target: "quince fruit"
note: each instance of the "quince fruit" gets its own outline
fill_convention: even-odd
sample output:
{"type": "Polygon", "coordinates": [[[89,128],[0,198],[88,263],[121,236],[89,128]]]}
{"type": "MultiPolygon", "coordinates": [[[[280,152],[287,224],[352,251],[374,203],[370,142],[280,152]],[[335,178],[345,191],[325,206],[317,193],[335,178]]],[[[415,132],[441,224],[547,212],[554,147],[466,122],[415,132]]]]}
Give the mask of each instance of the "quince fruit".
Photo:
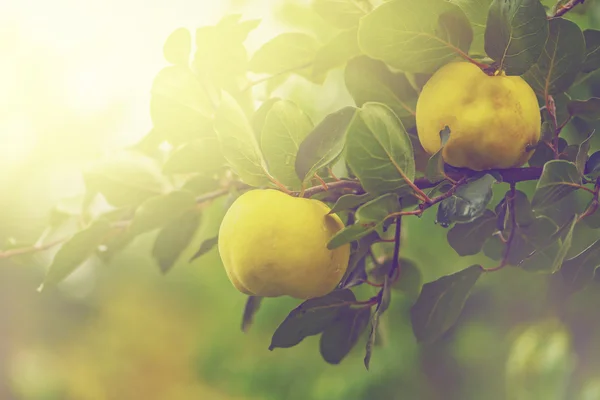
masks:
{"type": "Polygon", "coordinates": [[[287,295],[295,298],[304,299],[323,296],[333,291],[347,270],[349,260],[350,248],[349,244],[330,250],[326,245],[333,235],[345,226],[337,214],[329,214],[330,208],[319,200],[294,197],[273,189],[255,189],[245,193],[235,200],[224,216],[219,232],[218,248],[225,269],[231,283],[241,292],[248,295],[266,297],[275,297],[287,295]]]}
{"type": "Polygon", "coordinates": [[[490,76],[471,62],[452,62],[438,69],[424,86],[417,102],[416,111],[416,124],[420,143],[429,154],[435,154],[442,146],[441,131],[448,127],[450,131],[449,137],[442,150],[442,157],[447,164],[477,171],[492,169],[503,169],[522,166],[529,160],[540,138],[541,118],[538,101],[532,88],[520,76],[507,76],[502,72],[490,76]]]}

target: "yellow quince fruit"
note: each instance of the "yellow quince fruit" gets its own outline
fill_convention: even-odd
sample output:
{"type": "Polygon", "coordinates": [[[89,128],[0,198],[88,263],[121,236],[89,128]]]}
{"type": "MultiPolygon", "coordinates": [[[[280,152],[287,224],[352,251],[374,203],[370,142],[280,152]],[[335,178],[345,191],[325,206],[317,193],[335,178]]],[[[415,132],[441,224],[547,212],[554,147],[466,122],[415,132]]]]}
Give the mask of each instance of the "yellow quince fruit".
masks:
{"type": "Polygon", "coordinates": [[[420,143],[429,154],[435,154],[442,146],[440,131],[448,127],[450,131],[449,137],[443,148],[442,157],[447,164],[479,171],[491,169],[503,169],[522,166],[529,160],[540,138],[541,118],[538,101],[534,92],[527,82],[518,76],[507,76],[502,72],[492,76],[488,75],[471,62],[452,62],[438,69],[424,86],[417,101],[416,112],[416,124],[420,143]]]}
{"type": "Polygon", "coordinates": [[[218,245],[220,256],[230,281],[239,291],[248,295],[267,297],[275,297],[287,295],[295,298],[306,299],[325,295],[334,290],[347,270],[349,260],[350,248],[349,244],[330,250],[326,246],[333,235],[345,226],[337,214],[329,214],[330,208],[319,200],[294,197],[273,189],[255,189],[245,193],[235,200],[226,213],[220,227],[218,245]]]}

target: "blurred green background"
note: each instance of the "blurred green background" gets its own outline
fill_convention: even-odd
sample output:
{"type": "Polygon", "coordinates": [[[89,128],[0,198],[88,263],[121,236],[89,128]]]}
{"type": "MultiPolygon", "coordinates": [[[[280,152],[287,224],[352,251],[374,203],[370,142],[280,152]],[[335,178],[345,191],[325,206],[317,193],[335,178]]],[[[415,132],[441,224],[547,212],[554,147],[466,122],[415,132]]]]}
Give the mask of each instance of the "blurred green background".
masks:
{"type": "MultiPolygon", "coordinates": [[[[153,233],[142,236],[108,264],[91,263],[78,270],[55,290],[36,292],[54,250],[14,259],[0,259],[0,400],[64,400],[255,399],[260,400],[465,399],[600,399],[600,289],[597,284],[566,300],[554,279],[509,269],[481,278],[457,323],[437,344],[417,346],[407,319],[412,300],[397,292],[382,322],[384,329],[381,346],[375,348],[370,372],[363,367],[364,336],[355,349],[339,366],[327,365],[318,354],[318,337],[308,338],[295,348],[268,350],[271,334],[298,301],[286,298],[265,300],[248,334],[240,331],[241,316],[246,298],[230,286],[215,250],[191,263],[182,261],[164,276],[149,255],[153,233]]],[[[280,31],[309,30],[325,40],[333,32],[308,6],[309,1],[274,1],[108,0],[101,2],[20,0],[0,3],[0,243],[36,241],[46,225],[50,209],[59,199],[82,193],[81,170],[100,156],[134,144],[150,130],[149,91],[154,76],[163,66],[162,43],[175,28],[215,24],[225,13],[238,12],[264,21],[245,43],[251,51],[280,31]]],[[[459,257],[446,242],[446,230],[435,224],[433,211],[420,218],[407,220],[402,254],[420,265],[425,283],[478,262],[491,267],[492,262],[481,257],[459,257]]],[[[290,81],[275,94],[298,102],[315,121],[350,102],[340,70],[332,72],[322,87],[297,78],[290,81]]],[[[600,6],[591,0],[568,16],[584,28],[600,26],[600,6]]],[[[218,222],[223,205],[215,201],[195,240],[197,245],[218,222]]],[[[600,79],[594,76],[571,92],[578,99],[600,94],[600,79]]],[[[583,246],[599,236],[583,228],[576,232],[583,246]]],[[[521,184],[518,188],[530,193],[534,184],[521,184]]],[[[507,188],[499,184],[495,194],[501,197],[507,188]]],[[[367,298],[370,288],[358,291],[367,298]]]]}

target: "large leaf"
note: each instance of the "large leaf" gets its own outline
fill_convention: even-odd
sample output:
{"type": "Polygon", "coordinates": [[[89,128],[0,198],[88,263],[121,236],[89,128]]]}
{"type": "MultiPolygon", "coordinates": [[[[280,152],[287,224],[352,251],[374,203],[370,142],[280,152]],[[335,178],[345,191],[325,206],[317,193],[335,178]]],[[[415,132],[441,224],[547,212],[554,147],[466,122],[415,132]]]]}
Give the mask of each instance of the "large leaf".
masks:
{"type": "Polygon", "coordinates": [[[257,110],[253,113],[251,120],[251,125],[257,139],[258,143],[260,143],[260,138],[265,121],[269,111],[273,105],[282,100],[282,99],[277,97],[273,97],[268,99],[263,102],[257,110]]]}
{"type": "Polygon", "coordinates": [[[330,214],[335,213],[353,208],[365,204],[365,203],[374,199],[374,195],[367,193],[359,195],[349,194],[343,195],[339,198],[331,209],[330,214]]]}
{"type": "Polygon", "coordinates": [[[593,281],[596,269],[600,264],[600,240],[597,240],[592,244],[575,256],[565,261],[563,264],[560,272],[563,279],[568,288],[573,292],[578,291],[583,289],[593,281]]]}
{"type": "Polygon", "coordinates": [[[561,200],[575,190],[581,183],[581,178],[575,164],[564,160],[552,160],[545,164],[540,178],[537,184],[535,192],[532,201],[532,208],[539,209],[545,208],[561,200]]]}
{"type": "Polygon", "coordinates": [[[295,167],[296,157],[300,145],[313,128],[313,124],[309,117],[294,103],[288,100],[282,100],[273,105],[267,115],[262,129],[261,138],[261,149],[268,164],[270,173],[283,184],[295,190],[299,190],[301,186],[301,182],[296,175],[295,167]]]}
{"type": "Polygon", "coordinates": [[[416,2],[409,0],[393,0],[384,3],[378,7],[374,11],[362,18],[359,27],[359,45],[363,52],[372,58],[384,61],[392,67],[408,72],[434,72],[437,68],[453,59],[459,55],[467,54],[473,37],[473,33],[469,22],[463,11],[458,7],[448,2],[441,0],[423,0],[416,2]]]}
{"type": "Polygon", "coordinates": [[[451,0],[450,2],[460,7],[464,12],[471,23],[473,31],[473,41],[469,53],[472,54],[485,55],[484,50],[484,37],[489,10],[492,0],[451,0]]]}
{"type": "Polygon", "coordinates": [[[389,107],[380,103],[366,103],[359,111],[357,116],[348,129],[345,153],[346,162],[357,177],[366,191],[373,194],[381,194],[406,188],[415,176],[415,164],[412,144],[408,135],[401,122],[389,107]]]}
{"type": "Polygon", "coordinates": [[[370,307],[363,307],[359,308],[348,308],[341,310],[334,322],[327,327],[323,332],[320,339],[320,352],[323,358],[327,363],[334,364],[339,364],[353,348],[361,335],[365,330],[369,322],[371,312],[370,307]]]}
{"type": "Polygon", "coordinates": [[[491,174],[485,174],[484,176],[460,186],[453,195],[443,200],[439,205],[436,218],[436,222],[442,226],[447,227],[454,222],[465,223],[470,222],[484,213],[485,210],[493,195],[492,187],[496,180],[491,174]]]}
{"type": "Polygon", "coordinates": [[[188,66],[191,49],[191,35],[188,29],[182,27],[174,30],[167,38],[163,47],[163,53],[165,60],[173,64],[184,66],[188,66]]]}
{"type": "Polygon", "coordinates": [[[284,33],[277,36],[258,49],[251,59],[249,65],[249,70],[256,73],[264,73],[274,75],[290,72],[307,68],[312,64],[319,46],[318,42],[313,37],[303,33],[284,33]]]}
{"type": "Polygon", "coordinates": [[[351,28],[358,25],[359,19],[366,14],[365,6],[360,4],[359,1],[353,0],[314,0],[312,4],[313,9],[328,23],[342,29],[351,28]]]}
{"type": "Polygon", "coordinates": [[[350,59],[360,54],[361,50],[358,46],[357,36],[358,32],[356,28],[342,31],[335,36],[327,43],[318,50],[315,56],[312,72],[313,76],[317,78],[328,73],[332,69],[342,66],[350,59]]]}
{"type": "Polygon", "coordinates": [[[594,97],[584,100],[573,100],[568,103],[567,107],[570,115],[579,117],[587,120],[594,121],[600,119],[600,98],[594,97]]]}
{"type": "Polygon", "coordinates": [[[185,144],[174,151],[166,161],[162,171],[167,174],[209,173],[219,170],[225,165],[226,161],[222,154],[219,141],[217,137],[204,137],[185,144]]]}
{"type": "Polygon", "coordinates": [[[542,53],[549,32],[549,28],[545,10],[539,0],[493,0],[489,9],[485,34],[485,50],[487,55],[499,63],[501,68],[505,69],[509,75],[520,75],[526,72],[538,59],[542,53]]]}
{"type": "Polygon", "coordinates": [[[391,108],[399,118],[414,116],[416,107],[417,93],[404,74],[391,72],[387,66],[383,62],[363,56],[359,56],[349,61],[345,69],[345,83],[348,90],[355,102],[357,106],[361,107],[368,102],[377,102],[385,104],[391,108]]]}
{"type": "Polygon", "coordinates": [[[167,224],[159,233],[156,238],[152,250],[152,256],[154,257],[163,273],[168,272],[179,258],[181,254],[188,246],[192,240],[200,224],[201,216],[197,210],[193,209],[182,214],[176,219],[167,224]]]}
{"type": "Polygon", "coordinates": [[[97,248],[106,238],[111,229],[110,223],[105,220],[101,219],[91,224],[89,227],[77,233],[66,242],[62,246],[56,254],[47,272],[40,290],[56,284],[60,282],[68,276],[78,267],[94,254],[97,248]]]}
{"type": "Polygon", "coordinates": [[[586,48],[586,53],[585,60],[581,67],[581,71],[585,73],[593,72],[600,67],[600,31],[593,29],[587,29],[583,31],[586,48]]]}
{"type": "Polygon", "coordinates": [[[246,302],[243,315],[242,320],[241,328],[243,332],[247,332],[252,324],[255,316],[259,309],[263,298],[258,296],[249,296],[246,302]]]}
{"type": "Polygon", "coordinates": [[[184,191],[175,191],[170,193],[148,199],[137,208],[129,229],[136,235],[156,229],[160,228],[194,207],[196,203],[194,197],[190,192],[184,191]]]}
{"type": "Polygon", "coordinates": [[[474,265],[459,272],[445,276],[435,281],[424,284],[416,303],[411,308],[410,313],[413,331],[418,342],[428,342],[436,340],[452,326],[459,316],[472,288],[480,277],[483,271],[479,265],[474,265]]]}
{"type": "Polygon", "coordinates": [[[485,242],[496,230],[496,215],[493,211],[486,209],[484,213],[469,223],[460,224],[456,224],[453,228],[449,230],[447,236],[448,242],[457,253],[461,256],[473,255],[480,252],[485,242]]]}
{"type": "Polygon", "coordinates": [[[549,20],[549,35],[541,55],[535,64],[522,76],[539,95],[545,96],[558,94],[567,90],[576,79],[585,56],[585,44],[583,35],[580,29],[574,22],[561,18],[557,18],[549,20]]]}
{"type": "Polygon", "coordinates": [[[543,250],[544,255],[553,257],[552,252],[557,249],[548,248],[548,244],[557,230],[556,224],[550,219],[544,216],[542,216],[533,220],[529,225],[517,227],[510,247],[506,256],[509,264],[514,265],[519,265],[525,259],[533,254],[537,250],[543,250]]]}
{"type": "Polygon", "coordinates": [[[325,328],[335,320],[341,310],[349,308],[352,303],[356,301],[354,294],[348,289],[334,291],[327,295],[320,297],[307,300],[289,313],[289,314],[276,330],[273,335],[269,349],[293,347],[299,343],[306,337],[321,333],[325,328]]]}
{"type": "Polygon", "coordinates": [[[268,180],[265,163],[255,136],[248,120],[243,111],[234,98],[226,92],[223,92],[221,103],[216,113],[214,123],[214,127],[219,139],[223,155],[238,176],[246,183],[253,186],[260,186],[266,184],[268,180]]]}
{"type": "Polygon", "coordinates": [[[295,162],[295,170],[297,175],[302,182],[312,178],[318,170],[331,164],[338,158],[344,147],[348,127],[356,114],[356,108],[348,106],[328,115],[318,124],[314,128],[302,142],[299,147],[295,162]]]}

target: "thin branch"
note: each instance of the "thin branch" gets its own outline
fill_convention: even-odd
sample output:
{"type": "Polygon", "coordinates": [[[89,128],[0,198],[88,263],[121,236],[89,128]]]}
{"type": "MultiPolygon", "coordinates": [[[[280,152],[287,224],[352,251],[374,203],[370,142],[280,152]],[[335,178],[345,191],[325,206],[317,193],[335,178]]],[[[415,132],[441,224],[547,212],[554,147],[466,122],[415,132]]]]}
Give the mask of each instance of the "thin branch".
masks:
{"type": "MultiPolygon", "coordinates": [[[[357,180],[341,180],[339,181],[327,183],[327,190],[321,185],[308,188],[304,190],[302,197],[311,197],[315,195],[326,191],[330,191],[340,189],[351,189],[362,193],[364,191],[359,181],[357,180]]],[[[294,192],[293,195],[300,197],[300,192],[294,192]]]]}
{"type": "Polygon", "coordinates": [[[565,5],[560,7],[554,14],[553,16],[549,17],[550,18],[555,18],[560,17],[567,13],[568,12],[577,5],[579,4],[583,4],[585,0],[569,0],[565,5]]]}
{"type": "Polygon", "coordinates": [[[0,259],[3,259],[22,255],[36,252],[40,252],[51,248],[66,241],[69,238],[60,238],[62,239],[55,240],[51,242],[41,245],[37,245],[20,248],[12,249],[4,251],[0,251],[0,259]]]}

